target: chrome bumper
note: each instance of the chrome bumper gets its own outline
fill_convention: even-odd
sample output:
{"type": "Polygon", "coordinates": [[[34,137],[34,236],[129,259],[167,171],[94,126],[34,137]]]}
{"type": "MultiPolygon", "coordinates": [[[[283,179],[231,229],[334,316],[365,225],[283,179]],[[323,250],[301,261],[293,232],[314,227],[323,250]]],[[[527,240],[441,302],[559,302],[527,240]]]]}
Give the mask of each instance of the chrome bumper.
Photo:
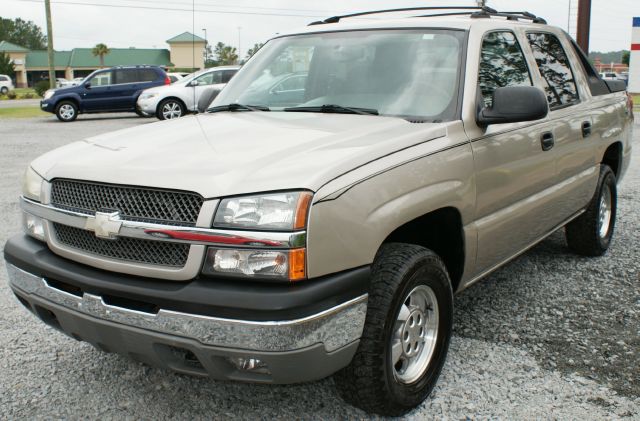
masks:
{"type": "Polygon", "coordinates": [[[143,312],[106,304],[100,296],[84,293],[80,296],[72,294],[53,287],[43,278],[24,271],[11,264],[7,264],[10,285],[16,292],[41,299],[76,312],[99,319],[146,330],[195,340],[204,345],[248,350],[274,352],[295,350],[323,343],[326,352],[335,351],[359,339],[362,333],[366,314],[368,296],[366,294],[332,308],[305,318],[284,321],[270,322],[227,319],[190,314],[161,309],[155,314],[143,312]]]}

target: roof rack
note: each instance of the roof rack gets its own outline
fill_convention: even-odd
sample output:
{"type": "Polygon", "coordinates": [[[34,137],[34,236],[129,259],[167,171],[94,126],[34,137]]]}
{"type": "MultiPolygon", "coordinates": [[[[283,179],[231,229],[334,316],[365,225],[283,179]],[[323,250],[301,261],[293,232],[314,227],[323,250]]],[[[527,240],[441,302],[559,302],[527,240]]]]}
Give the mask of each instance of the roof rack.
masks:
{"type": "Polygon", "coordinates": [[[547,24],[546,20],[526,11],[520,12],[499,12],[492,8],[486,6],[482,7],[478,6],[436,6],[432,7],[416,7],[389,9],[361,12],[329,17],[323,20],[310,23],[309,26],[322,24],[337,23],[342,19],[378,14],[413,11],[458,10],[458,12],[452,12],[424,15],[412,16],[415,17],[430,17],[451,16],[468,15],[472,18],[504,17],[508,20],[518,20],[523,19],[530,20],[534,23],[547,24]]]}

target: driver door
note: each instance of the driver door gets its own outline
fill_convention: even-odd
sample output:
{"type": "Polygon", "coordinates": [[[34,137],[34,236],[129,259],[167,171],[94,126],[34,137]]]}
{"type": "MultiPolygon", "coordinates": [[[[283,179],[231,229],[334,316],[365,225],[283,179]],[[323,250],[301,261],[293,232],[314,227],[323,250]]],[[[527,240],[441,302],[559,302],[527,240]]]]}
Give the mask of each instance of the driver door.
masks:
{"type": "MultiPolygon", "coordinates": [[[[475,164],[477,193],[476,206],[476,227],[478,235],[478,247],[475,273],[482,273],[505,261],[524,249],[549,231],[557,221],[556,211],[546,191],[553,188],[556,181],[555,151],[545,139],[555,136],[546,119],[529,122],[491,125],[484,129],[477,126],[474,117],[472,125],[465,122],[465,128],[471,141],[475,164]]],[[[477,110],[491,105],[493,91],[499,87],[514,86],[533,86],[533,80],[527,61],[515,33],[506,30],[486,32],[482,42],[478,79],[477,110]]]]}
{"type": "Polygon", "coordinates": [[[84,110],[89,111],[98,111],[115,109],[117,100],[114,96],[112,89],[113,85],[113,72],[110,70],[97,73],[89,80],[90,86],[85,86],[82,94],[84,110]]]}

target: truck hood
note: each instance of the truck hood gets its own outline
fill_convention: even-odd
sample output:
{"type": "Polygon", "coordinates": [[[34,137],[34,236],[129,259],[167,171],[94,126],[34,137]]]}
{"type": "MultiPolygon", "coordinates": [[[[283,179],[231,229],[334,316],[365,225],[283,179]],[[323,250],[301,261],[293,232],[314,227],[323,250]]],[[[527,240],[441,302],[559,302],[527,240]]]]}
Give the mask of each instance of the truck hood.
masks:
{"type": "Polygon", "coordinates": [[[404,148],[446,135],[445,124],[411,123],[401,118],[356,115],[272,112],[222,112],[186,117],[175,120],[148,124],[97,136],[59,148],[40,157],[32,163],[33,169],[46,179],[67,178],[110,183],[195,191],[206,198],[283,189],[309,189],[315,191],[329,181],[366,163],[404,148]]]}

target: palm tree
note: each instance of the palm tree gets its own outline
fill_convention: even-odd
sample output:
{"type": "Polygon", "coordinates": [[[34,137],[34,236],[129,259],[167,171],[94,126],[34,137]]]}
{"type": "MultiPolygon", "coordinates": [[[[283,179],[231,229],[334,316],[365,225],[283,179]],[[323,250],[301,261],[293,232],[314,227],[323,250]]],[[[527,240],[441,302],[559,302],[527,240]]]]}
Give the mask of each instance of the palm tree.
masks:
{"type": "Polygon", "coordinates": [[[110,53],[110,49],[104,44],[102,43],[98,43],[92,50],[93,57],[94,56],[98,56],[100,60],[100,66],[104,68],[104,56],[110,53]]]}

